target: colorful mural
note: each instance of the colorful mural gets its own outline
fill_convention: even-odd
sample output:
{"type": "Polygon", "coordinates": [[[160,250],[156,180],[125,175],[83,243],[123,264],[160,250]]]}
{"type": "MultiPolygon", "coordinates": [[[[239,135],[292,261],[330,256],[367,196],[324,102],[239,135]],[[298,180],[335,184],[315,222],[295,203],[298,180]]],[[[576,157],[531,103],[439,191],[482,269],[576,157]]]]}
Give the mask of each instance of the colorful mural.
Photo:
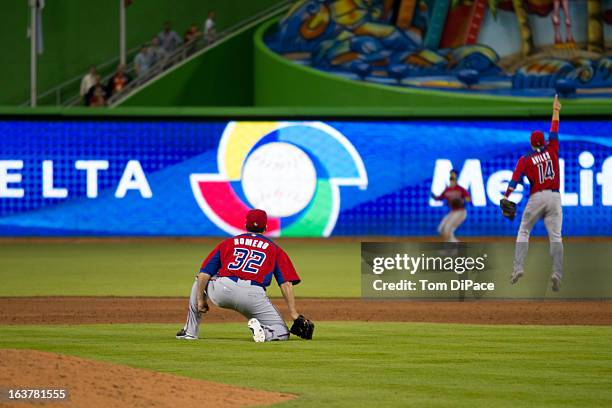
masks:
{"type": "Polygon", "coordinates": [[[396,86],[429,88],[466,92],[521,96],[545,96],[558,92],[567,97],[612,97],[612,1],[571,0],[301,0],[296,2],[274,30],[267,33],[266,42],[271,49],[296,63],[310,66],[348,78],[396,86]]]}

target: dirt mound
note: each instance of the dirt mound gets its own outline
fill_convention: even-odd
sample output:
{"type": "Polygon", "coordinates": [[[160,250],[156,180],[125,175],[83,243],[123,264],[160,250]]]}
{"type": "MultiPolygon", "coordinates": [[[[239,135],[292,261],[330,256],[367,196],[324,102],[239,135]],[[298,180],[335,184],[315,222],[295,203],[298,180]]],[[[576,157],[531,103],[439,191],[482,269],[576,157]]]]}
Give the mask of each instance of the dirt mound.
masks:
{"type": "MultiPolygon", "coordinates": [[[[298,299],[297,303],[300,311],[315,321],[335,320],[360,321],[387,321],[487,324],[537,324],[560,325],[612,325],[612,301],[472,301],[468,302],[420,301],[379,301],[351,298],[347,299],[298,299]]],[[[187,298],[57,297],[11,298],[0,298],[0,324],[71,324],[94,323],[177,323],[177,328],[185,321],[187,298]]],[[[205,317],[205,322],[243,322],[244,318],[235,312],[213,307],[205,317]]],[[[273,303],[280,309],[284,316],[288,316],[283,300],[273,298],[273,303]]]]}
{"type": "MultiPolygon", "coordinates": [[[[51,353],[28,350],[5,350],[0,350],[0,382],[5,390],[11,388],[35,388],[66,389],[69,393],[68,400],[49,404],[64,408],[87,407],[111,407],[115,408],[132,407],[190,407],[203,406],[226,407],[240,407],[268,405],[293,399],[292,395],[250,389],[181,377],[118,365],[51,353]]],[[[20,402],[8,403],[4,394],[4,399],[0,399],[0,406],[22,408],[41,406],[40,403],[20,402]]]]}

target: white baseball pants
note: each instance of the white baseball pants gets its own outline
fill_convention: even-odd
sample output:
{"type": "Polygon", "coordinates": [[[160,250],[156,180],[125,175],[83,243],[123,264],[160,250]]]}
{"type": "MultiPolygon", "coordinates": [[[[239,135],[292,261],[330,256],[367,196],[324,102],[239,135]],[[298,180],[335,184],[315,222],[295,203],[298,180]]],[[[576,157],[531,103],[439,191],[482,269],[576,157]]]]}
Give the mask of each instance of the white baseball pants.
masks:
{"type": "MultiPolygon", "coordinates": [[[[266,341],[289,340],[289,331],[281,315],[268,298],[263,287],[251,285],[250,281],[240,279],[236,282],[226,277],[212,278],[207,287],[208,298],[218,307],[235,310],[240,313],[248,319],[255,318],[259,320],[266,334],[266,341]]],[[[197,278],[192,287],[186,324],[185,329],[188,334],[198,337],[201,317],[197,310],[197,291],[198,285],[197,278]]]]}
{"type": "Polygon", "coordinates": [[[531,195],[523,213],[517,236],[513,269],[515,273],[524,271],[524,262],[528,252],[528,246],[530,234],[537,221],[543,219],[549,237],[550,247],[550,254],[553,261],[552,272],[562,279],[563,272],[563,247],[561,231],[563,218],[560,193],[549,190],[545,190],[531,195]]]}
{"type": "Polygon", "coordinates": [[[464,209],[457,210],[451,211],[443,218],[438,227],[438,231],[442,236],[446,237],[447,242],[458,242],[458,240],[455,236],[454,233],[459,226],[464,222],[467,216],[467,211],[464,209]]]}

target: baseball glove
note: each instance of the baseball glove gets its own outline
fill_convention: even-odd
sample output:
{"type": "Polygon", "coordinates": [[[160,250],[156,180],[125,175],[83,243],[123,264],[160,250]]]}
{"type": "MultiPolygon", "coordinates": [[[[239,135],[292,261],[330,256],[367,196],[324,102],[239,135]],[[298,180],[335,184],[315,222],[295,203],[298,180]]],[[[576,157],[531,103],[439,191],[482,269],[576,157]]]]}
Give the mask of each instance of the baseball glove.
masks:
{"type": "Polygon", "coordinates": [[[290,332],[291,333],[301,338],[310,340],[312,338],[315,326],[313,323],[302,315],[299,315],[297,319],[295,319],[291,327],[290,332]]]}
{"type": "Polygon", "coordinates": [[[500,206],[502,211],[502,215],[512,221],[515,218],[517,205],[513,202],[503,197],[500,201],[500,206]]]}
{"type": "Polygon", "coordinates": [[[463,207],[463,200],[460,198],[456,198],[450,201],[450,207],[453,209],[458,209],[463,207]]]}

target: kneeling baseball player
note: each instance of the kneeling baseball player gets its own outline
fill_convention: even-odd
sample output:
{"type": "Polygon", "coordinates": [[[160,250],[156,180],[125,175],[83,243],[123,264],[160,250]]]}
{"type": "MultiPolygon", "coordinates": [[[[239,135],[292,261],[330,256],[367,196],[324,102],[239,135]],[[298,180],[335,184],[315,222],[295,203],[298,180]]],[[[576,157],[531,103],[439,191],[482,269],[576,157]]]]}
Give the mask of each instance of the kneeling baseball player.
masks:
{"type": "Polygon", "coordinates": [[[314,324],[303,316],[298,314],[296,309],[293,286],[301,282],[288,255],[277,245],[262,234],[266,230],[267,214],[262,210],[255,209],[248,212],[246,219],[246,233],[225,240],[215,247],[203,262],[200,271],[192,288],[186,324],[176,335],[177,339],[198,340],[201,315],[209,311],[208,298],[218,307],[235,310],[249,319],[247,324],[251,331],[255,342],[281,341],[288,340],[290,333],[305,339],[312,339],[314,324]],[[278,311],[266,295],[266,288],[271,282],[273,276],[277,280],[293,321],[290,331],[278,311]]]}

